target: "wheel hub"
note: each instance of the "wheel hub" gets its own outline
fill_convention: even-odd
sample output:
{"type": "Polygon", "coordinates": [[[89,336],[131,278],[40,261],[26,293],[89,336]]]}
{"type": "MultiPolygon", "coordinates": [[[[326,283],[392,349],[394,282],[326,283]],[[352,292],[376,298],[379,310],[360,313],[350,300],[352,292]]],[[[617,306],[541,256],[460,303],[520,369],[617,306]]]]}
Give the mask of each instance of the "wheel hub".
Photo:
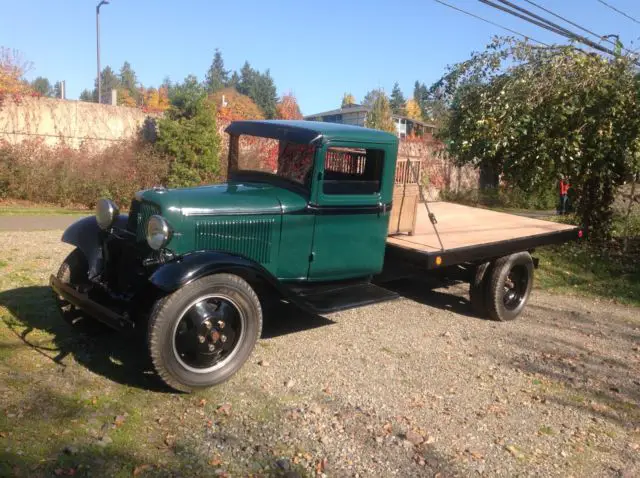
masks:
{"type": "Polygon", "coordinates": [[[186,308],[178,321],[174,333],[174,352],[177,359],[186,368],[192,371],[204,373],[219,367],[234,353],[239,343],[243,330],[244,318],[239,309],[230,298],[222,296],[213,296],[196,301],[186,308]]]}
{"type": "Polygon", "coordinates": [[[515,265],[509,272],[504,282],[504,287],[503,302],[506,309],[513,310],[520,306],[524,300],[526,295],[529,283],[529,276],[525,267],[520,265],[515,265]]]}

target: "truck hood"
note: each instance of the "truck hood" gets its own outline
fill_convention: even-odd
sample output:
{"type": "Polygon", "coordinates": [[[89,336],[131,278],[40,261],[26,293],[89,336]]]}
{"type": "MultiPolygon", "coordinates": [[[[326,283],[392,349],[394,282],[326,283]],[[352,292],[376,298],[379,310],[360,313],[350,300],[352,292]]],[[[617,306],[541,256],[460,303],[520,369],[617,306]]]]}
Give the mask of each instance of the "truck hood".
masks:
{"type": "Polygon", "coordinates": [[[287,189],[264,183],[238,182],[233,182],[192,188],[170,189],[164,189],[156,188],[143,191],[137,195],[138,198],[154,203],[159,206],[164,214],[169,213],[186,216],[199,215],[263,214],[279,214],[303,210],[307,204],[306,198],[300,194],[287,189]]]}

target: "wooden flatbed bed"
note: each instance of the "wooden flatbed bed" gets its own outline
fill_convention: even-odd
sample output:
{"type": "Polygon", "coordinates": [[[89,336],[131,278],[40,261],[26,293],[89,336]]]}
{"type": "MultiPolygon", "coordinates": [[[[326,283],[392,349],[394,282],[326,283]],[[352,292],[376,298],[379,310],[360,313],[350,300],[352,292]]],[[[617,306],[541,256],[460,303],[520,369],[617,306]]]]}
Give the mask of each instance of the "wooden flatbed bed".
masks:
{"type": "Polygon", "coordinates": [[[424,204],[418,204],[414,234],[394,234],[387,238],[388,253],[408,255],[427,257],[429,268],[433,268],[502,256],[518,251],[531,250],[539,246],[565,242],[579,237],[579,229],[568,225],[440,201],[429,203],[429,208],[438,221],[436,225],[442,241],[442,249],[424,204]]]}

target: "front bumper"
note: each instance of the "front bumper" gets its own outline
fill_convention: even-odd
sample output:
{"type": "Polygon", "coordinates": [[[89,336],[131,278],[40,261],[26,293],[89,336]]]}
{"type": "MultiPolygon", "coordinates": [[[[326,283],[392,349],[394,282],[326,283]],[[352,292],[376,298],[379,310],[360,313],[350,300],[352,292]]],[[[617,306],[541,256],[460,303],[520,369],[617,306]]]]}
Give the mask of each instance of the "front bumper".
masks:
{"type": "Polygon", "coordinates": [[[50,285],[54,293],[89,315],[110,327],[125,333],[131,333],[134,328],[134,322],[130,320],[126,314],[120,314],[90,298],[88,294],[79,291],[75,289],[68,284],[63,282],[55,276],[51,274],[50,279],[50,285]]]}

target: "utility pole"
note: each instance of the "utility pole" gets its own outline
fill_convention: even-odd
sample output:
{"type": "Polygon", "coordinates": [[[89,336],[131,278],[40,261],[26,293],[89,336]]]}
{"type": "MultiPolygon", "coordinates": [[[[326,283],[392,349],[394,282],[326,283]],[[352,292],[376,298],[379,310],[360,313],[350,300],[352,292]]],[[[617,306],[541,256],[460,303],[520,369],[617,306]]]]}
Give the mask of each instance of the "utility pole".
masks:
{"type": "Polygon", "coordinates": [[[101,79],[100,56],[100,28],[99,19],[100,7],[105,4],[109,4],[109,1],[103,0],[96,6],[96,23],[97,45],[97,71],[98,93],[98,103],[101,103],[101,79]]]}

